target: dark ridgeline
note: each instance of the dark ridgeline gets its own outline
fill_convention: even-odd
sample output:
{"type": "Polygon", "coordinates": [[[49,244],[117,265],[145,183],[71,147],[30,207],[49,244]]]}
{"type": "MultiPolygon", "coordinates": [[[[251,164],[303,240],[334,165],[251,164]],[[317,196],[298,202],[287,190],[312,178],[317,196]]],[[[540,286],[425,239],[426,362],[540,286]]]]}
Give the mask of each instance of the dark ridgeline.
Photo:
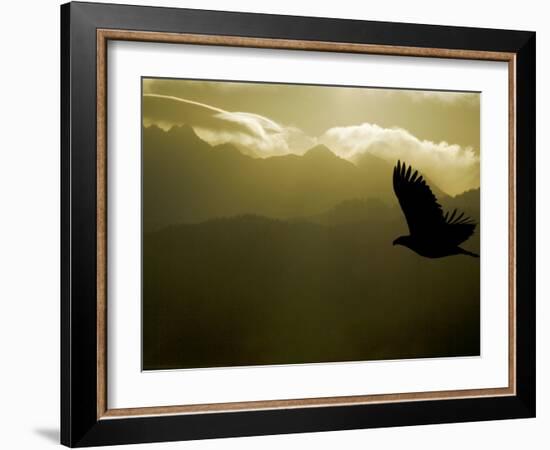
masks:
{"type": "Polygon", "coordinates": [[[458,246],[468,239],[474,232],[476,225],[472,219],[464,216],[463,212],[457,215],[456,208],[449,217],[449,212],[444,214],[441,206],[424,179],[417,171],[413,171],[412,167],[398,161],[393,173],[393,188],[406,219],[409,229],[410,235],[401,236],[394,240],[393,245],[402,245],[427,258],[440,258],[448,256],[462,254],[474,257],[479,257],[479,255],[463,249],[458,246]]]}
{"type": "MultiPolygon", "coordinates": [[[[391,184],[393,166],[368,154],[354,164],[337,157],[326,147],[316,147],[303,156],[291,155],[257,159],[245,155],[232,145],[212,146],[199,139],[190,127],[175,128],[168,132],[152,127],[144,129],[143,340],[143,368],[152,369],[234,366],[462,356],[479,356],[479,264],[471,258],[426,259],[390,246],[395,236],[406,230],[391,184]]],[[[473,217],[479,217],[479,189],[451,198],[431,187],[445,207],[460,208],[473,217]]],[[[474,234],[468,244],[477,252],[480,235],[474,234]]]]}
{"type": "MultiPolygon", "coordinates": [[[[230,144],[212,146],[199,138],[190,126],[173,127],[168,133],[154,126],[143,129],[143,197],[144,205],[143,224],[145,232],[155,231],[174,224],[203,222],[214,218],[253,214],[285,220],[321,214],[348,200],[368,197],[380,200],[389,205],[395,202],[391,186],[392,165],[373,155],[365,154],[353,163],[337,156],[327,146],[319,145],[311,148],[302,156],[290,154],[265,158],[256,158],[243,154],[242,149],[230,144]]],[[[434,192],[440,198],[450,198],[434,185],[434,192]]]]}
{"type": "Polygon", "coordinates": [[[391,194],[389,183],[392,167],[384,161],[379,162],[385,166],[369,178],[355,165],[334,155],[329,149],[323,146],[313,147],[304,156],[292,155],[275,156],[263,159],[248,156],[231,144],[211,146],[199,138],[190,126],[173,127],[168,133],[154,127],[144,129],[144,231],[158,230],[172,224],[201,222],[214,218],[253,214],[274,218],[285,219],[307,216],[320,213],[347,199],[356,198],[364,192],[391,194]]]}

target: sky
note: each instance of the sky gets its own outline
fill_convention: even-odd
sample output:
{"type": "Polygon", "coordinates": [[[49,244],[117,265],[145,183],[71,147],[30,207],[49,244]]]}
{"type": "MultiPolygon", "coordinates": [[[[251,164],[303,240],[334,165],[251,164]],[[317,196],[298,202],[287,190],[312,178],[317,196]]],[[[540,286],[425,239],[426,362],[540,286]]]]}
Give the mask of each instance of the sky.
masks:
{"type": "Polygon", "coordinates": [[[154,123],[164,129],[183,124],[191,125],[200,137],[213,145],[231,143],[246,153],[258,157],[267,157],[292,153],[300,155],[318,144],[324,144],[337,155],[352,162],[365,153],[370,153],[394,164],[399,159],[413,165],[448,194],[453,195],[479,187],[480,123],[480,94],[474,93],[284,84],[145,78],[143,82],[143,122],[146,127],[154,123]]]}

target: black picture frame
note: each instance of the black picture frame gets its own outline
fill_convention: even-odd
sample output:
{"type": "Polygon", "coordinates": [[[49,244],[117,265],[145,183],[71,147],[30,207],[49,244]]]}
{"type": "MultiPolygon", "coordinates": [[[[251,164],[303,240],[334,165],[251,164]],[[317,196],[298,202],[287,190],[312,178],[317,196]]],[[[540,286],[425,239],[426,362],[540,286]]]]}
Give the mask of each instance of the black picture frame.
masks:
{"type": "Polygon", "coordinates": [[[87,3],[78,2],[61,5],[61,444],[73,447],[321,431],[535,417],[535,49],[536,34],[532,32],[258,14],[87,3]],[[515,53],[516,125],[515,132],[516,170],[516,395],[510,396],[364,404],[299,408],[133,417],[110,419],[98,418],[97,269],[97,171],[96,105],[97,101],[96,62],[98,29],[128,30],[310,41],[515,53]]]}

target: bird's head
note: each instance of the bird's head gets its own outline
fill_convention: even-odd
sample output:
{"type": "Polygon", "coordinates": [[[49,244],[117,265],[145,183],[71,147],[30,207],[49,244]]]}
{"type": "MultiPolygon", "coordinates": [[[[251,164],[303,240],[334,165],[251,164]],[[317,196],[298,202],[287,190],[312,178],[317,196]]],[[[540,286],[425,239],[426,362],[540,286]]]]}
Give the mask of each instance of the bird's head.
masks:
{"type": "Polygon", "coordinates": [[[393,245],[400,245],[408,247],[409,245],[410,236],[400,236],[393,241],[393,245]]]}

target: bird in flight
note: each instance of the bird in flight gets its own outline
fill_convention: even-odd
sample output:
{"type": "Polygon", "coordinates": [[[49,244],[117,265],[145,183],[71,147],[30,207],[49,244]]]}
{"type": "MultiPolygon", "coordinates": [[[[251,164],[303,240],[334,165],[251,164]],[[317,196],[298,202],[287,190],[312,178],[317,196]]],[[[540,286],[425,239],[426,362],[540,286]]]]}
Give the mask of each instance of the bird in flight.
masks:
{"type": "Polygon", "coordinates": [[[457,214],[456,208],[449,217],[449,212],[444,214],[441,206],[423,177],[412,167],[398,161],[393,172],[393,187],[409,228],[410,235],[401,236],[394,240],[393,245],[402,245],[427,258],[438,258],[461,254],[476,257],[480,256],[458,246],[468,239],[474,232],[476,224],[470,217],[464,217],[464,213],[457,214]]]}

